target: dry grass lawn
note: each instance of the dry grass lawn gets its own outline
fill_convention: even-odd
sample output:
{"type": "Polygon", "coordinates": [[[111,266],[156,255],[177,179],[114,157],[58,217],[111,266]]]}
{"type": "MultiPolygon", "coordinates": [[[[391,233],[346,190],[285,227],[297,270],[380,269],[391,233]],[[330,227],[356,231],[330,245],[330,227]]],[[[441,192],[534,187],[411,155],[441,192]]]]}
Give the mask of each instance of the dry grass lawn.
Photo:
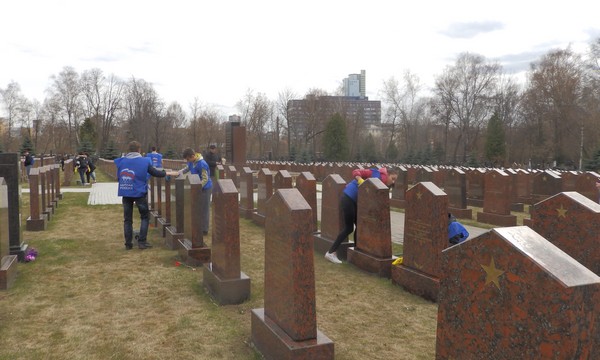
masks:
{"type": "MultiPolygon", "coordinates": [[[[37,261],[18,265],[18,279],[11,289],[0,293],[0,359],[261,359],[251,344],[250,309],[263,307],[264,230],[245,220],[240,221],[242,256],[242,269],[252,280],[252,299],[240,305],[217,306],[202,288],[202,270],[175,266],[176,252],[162,248],[163,241],[157,229],[150,229],[149,241],[156,247],[149,250],[124,251],[122,235],[122,211],[120,205],[104,206],[86,206],[87,194],[66,193],[45,232],[24,232],[24,241],[40,251],[37,261]]],[[[317,255],[315,259],[317,314],[318,329],[335,342],[336,359],[434,359],[437,305],[403,291],[388,280],[369,275],[348,264],[334,265],[317,255]]],[[[27,215],[27,196],[23,195],[23,224],[27,215]]]]}

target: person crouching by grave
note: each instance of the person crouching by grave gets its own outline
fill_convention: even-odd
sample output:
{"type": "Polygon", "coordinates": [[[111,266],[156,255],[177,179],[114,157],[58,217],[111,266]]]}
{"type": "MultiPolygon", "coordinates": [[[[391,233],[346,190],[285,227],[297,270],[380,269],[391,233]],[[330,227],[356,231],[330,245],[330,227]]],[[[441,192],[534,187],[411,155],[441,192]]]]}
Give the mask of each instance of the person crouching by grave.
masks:
{"type": "Polygon", "coordinates": [[[383,168],[361,169],[357,169],[353,170],[352,175],[354,179],[348,183],[343,191],[340,202],[340,208],[343,215],[343,219],[344,227],[335,240],[330,249],[325,255],[326,259],[337,264],[341,263],[337,256],[336,252],[341,243],[353,232],[354,244],[356,248],[357,240],[357,233],[355,229],[357,220],[357,210],[358,188],[367,178],[378,178],[387,186],[391,188],[398,177],[398,173],[396,170],[383,168]]]}
{"type": "Polygon", "coordinates": [[[133,205],[136,205],[140,214],[141,220],[138,243],[139,249],[147,249],[153,246],[147,242],[147,236],[149,224],[149,209],[147,197],[148,185],[148,179],[152,176],[158,177],[173,176],[178,176],[178,172],[172,171],[159,170],[152,166],[152,161],[149,157],[144,157],[140,154],[141,144],[136,141],[131,141],[128,146],[128,153],[122,157],[114,160],[117,168],[118,188],[118,196],[122,197],[123,210],[124,214],[124,230],[125,246],[126,250],[132,249],[133,245],[132,241],[133,237],[133,205]]]}
{"type": "Polygon", "coordinates": [[[86,172],[88,171],[89,161],[87,157],[83,152],[80,152],[75,160],[75,168],[77,172],[78,172],[80,176],[80,180],[82,185],[86,185],[86,172]]]}
{"type": "Polygon", "coordinates": [[[185,148],[181,156],[187,161],[187,167],[182,173],[190,172],[192,174],[196,174],[200,177],[202,186],[201,210],[203,213],[203,235],[207,235],[208,233],[210,221],[210,206],[212,190],[212,181],[210,175],[210,171],[208,163],[205,161],[200,153],[196,153],[192,148],[185,148]]]}
{"type": "Polygon", "coordinates": [[[466,240],[469,236],[469,234],[465,227],[459,222],[457,220],[451,213],[448,213],[448,222],[449,220],[448,229],[448,237],[450,244],[454,245],[461,243],[466,240]]]}

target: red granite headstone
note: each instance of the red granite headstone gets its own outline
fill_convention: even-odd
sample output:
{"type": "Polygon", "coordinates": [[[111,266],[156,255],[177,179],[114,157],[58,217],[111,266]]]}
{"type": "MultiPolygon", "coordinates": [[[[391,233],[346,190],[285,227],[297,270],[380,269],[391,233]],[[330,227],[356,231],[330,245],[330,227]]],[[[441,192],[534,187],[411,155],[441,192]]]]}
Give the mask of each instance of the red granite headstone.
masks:
{"type": "Polygon", "coordinates": [[[549,197],[557,194],[562,191],[562,179],[559,174],[553,171],[549,170],[544,170],[546,171],[535,173],[533,176],[532,195],[532,199],[533,203],[539,202],[549,197]]]}
{"type": "Polygon", "coordinates": [[[466,176],[465,172],[457,168],[453,168],[448,171],[445,181],[444,191],[448,197],[448,211],[458,218],[465,219],[472,219],[472,209],[467,208],[466,176]]]}
{"type": "Polygon", "coordinates": [[[181,258],[187,265],[196,266],[209,262],[211,258],[211,249],[204,243],[202,230],[203,226],[203,212],[201,204],[202,196],[206,196],[202,189],[202,183],[198,174],[188,174],[185,179],[184,194],[184,234],[183,238],[179,240],[179,254],[181,258]]]}
{"type": "Polygon", "coordinates": [[[533,182],[533,176],[531,172],[522,169],[518,169],[516,176],[516,190],[517,201],[526,204],[532,204],[532,194],[531,194],[533,182]]]}
{"type": "Polygon", "coordinates": [[[485,184],[485,188],[483,206],[483,211],[477,213],[477,221],[500,226],[512,226],[516,225],[516,216],[511,214],[511,188],[512,182],[511,177],[501,170],[495,169],[486,172],[484,178],[485,184]]]}
{"type": "MultiPolygon", "coordinates": [[[[0,290],[6,290],[10,288],[14,282],[17,276],[17,271],[18,255],[10,255],[9,232],[9,220],[8,197],[8,188],[4,178],[0,177],[0,290]]],[[[32,174],[35,168],[31,169],[32,174]]]]}
{"type": "Polygon", "coordinates": [[[164,177],[164,183],[161,187],[158,198],[161,199],[160,206],[159,208],[165,210],[162,210],[159,218],[157,218],[157,226],[162,235],[162,237],[166,237],[166,230],[171,224],[172,215],[171,214],[171,188],[172,180],[170,176],[164,177]],[[164,201],[161,200],[164,198],[164,201]]]}
{"type": "Polygon", "coordinates": [[[574,190],[595,202],[599,202],[600,196],[599,190],[596,186],[596,182],[600,180],[600,174],[595,172],[589,171],[584,173],[577,177],[576,185],[574,190]]]}
{"type": "Polygon", "coordinates": [[[240,259],[238,191],[232,179],[221,179],[213,182],[213,222],[211,262],[203,267],[203,284],[211,295],[220,305],[241,303],[250,297],[250,278],[241,271],[240,259]]]}
{"type": "Polygon", "coordinates": [[[561,191],[563,192],[572,191],[576,191],[576,187],[577,179],[582,174],[576,171],[563,171],[565,172],[560,172],[559,174],[562,179],[562,186],[561,191]]]}
{"type": "Polygon", "coordinates": [[[410,292],[432,301],[436,301],[439,289],[439,279],[442,273],[441,262],[441,252],[449,245],[448,236],[448,196],[432,182],[423,182],[416,185],[407,191],[407,206],[405,214],[403,260],[402,265],[395,265],[391,267],[393,283],[400,285],[410,292]]]}
{"type": "Polygon", "coordinates": [[[397,168],[398,173],[398,177],[394,184],[390,201],[390,206],[403,209],[406,206],[405,201],[405,193],[408,187],[408,171],[403,165],[397,168]]]}
{"type": "Polygon", "coordinates": [[[379,178],[368,178],[359,187],[358,191],[357,212],[357,223],[356,227],[357,235],[357,244],[353,247],[349,248],[347,254],[348,262],[365,271],[384,277],[390,278],[391,274],[391,264],[396,258],[392,256],[390,211],[389,200],[389,189],[379,178]]]}
{"type": "MultiPolygon", "coordinates": [[[[30,199],[30,215],[26,221],[26,229],[29,231],[42,231],[46,229],[47,225],[47,216],[41,212],[40,204],[39,183],[39,168],[31,168],[29,177],[30,199]]],[[[8,249],[8,246],[5,247],[8,249]]],[[[8,237],[6,240],[8,241],[8,237]]]]}
{"type": "Polygon", "coordinates": [[[180,176],[175,179],[170,181],[174,182],[175,194],[175,199],[174,203],[175,207],[175,212],[170,225],[166,229],[165,245],[168,249],[175,250],[179,249],[180,240],[182,240],[184,236],[184,224],[185,216],[184,218],[185,200],[185,176],[180,176]]]}
{"type": "Polygon", "coordinates": [[[257,209],[252,218],[253,222],[258,225],[264,226],[265,222],[266,210],[266,203],[273,193],[273,173],[267,168],[262,168],[258,173],[257,182],[258,186],[257,191],[258,195],[257,202],[257,209]]]}
{"type": "Polygon", "coordinates": [[[484,181],[485,170],[477,168],[478,169],[469,169],[465,171],[467,179],[467,202],[469,206],[483,207],[484,187],[485,186],[484,181]]]}
{"type": "Polygon", "coordinates": [[[252,219],[252,215],[255,211],[254,204],[254,184],[253,173],[250,167],[243,167],[240,176],[240,213],[244,218],[248,219],[252,219]]]}
{"type": "Polygon", "coordinates": [[[264,309],[252,309],[251,314],[251,330],[253,343],[266,359],[334,359],[334,343],[317,329],[312,233],[310,229],[311,209],[297,189],[279,189],[268,201],[265,230],[264,309]]]}
{"type": "MultiPolygon", "coordinates": [[[[338,235],[342,230],[344,226],[340,206],[340,200],[346,183],[340,175],[336,174],[331,174],[326,177],[322,183],[321,214],[320,233],[314,235],[314,250],[321,254],[325,254],[331,247],[338,235]]],[[[351,243],[346,240],[340,245],[336,253],[339,259],[344,260],[347,258],[347,250],[351,243]]]]}
{"type": "Polygon", "coordinates": [[[498,228],[443,251],[443,270],[439,297],[436,359],[593,359],[598,356],[593,347],[600,337],[598,320],[600,292],[600,278],[527,226],[498,228]]]}
{"type": "Polygon", "coordinates": [[[312,173],[305,171],[299,174],[296,178],[296,187],[300,192],[309,205],[313,209],[312,216],[312,231],[317,233],[318,229],[317,208],[317,186],[316,180],[312,173]]]}
{"type": "Polygon", "coordinates": [[[275,173],[274,178],[273,187],[273,191],[275,191],[279,189],[288,188],[292,188],[293,186],[292,181],[292,177],[288,171],[286,170],[280,170],[275,173]]]}
{"type": "Polygon", "coordinates": [[[534,205],[530,227],[549,241],[595,273],[600,275],[600,205],[576,192],[562,192],[534,205]]]}

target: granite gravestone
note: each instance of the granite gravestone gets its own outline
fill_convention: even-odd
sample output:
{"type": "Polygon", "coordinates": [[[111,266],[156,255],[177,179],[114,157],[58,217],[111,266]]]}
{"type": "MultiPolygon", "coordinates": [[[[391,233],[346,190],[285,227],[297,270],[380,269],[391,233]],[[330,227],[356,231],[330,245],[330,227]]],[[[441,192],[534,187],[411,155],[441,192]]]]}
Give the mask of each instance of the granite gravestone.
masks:
{"type": "Polygon", "coordinates": [[[578,176],[575,187],[575,191],[595,202],[600,202],[600,191],[596,186],[596,182],[600,181],[600,174],[592,171],[588,171],[578,176]]]}
{"type": "Polygon", "coordinates": [[[241,126],[240,122],[231,121],[226,124],[226,141],[225,150],[227,160],[236,166],[243,166],[246,162],[246,130],[245,126],[241,126]]]}
{"type": "Polygon", "coordinates": [[[356,227],[357,235],[357,242],[354,247],[348,248],[348,262],[365,271],[387,278],[391,278],[391,264],[395,258],[392,254],[390,209],[389,204],[389,189],[379,178],[367,178],[358,189],[357,214],[357,223],[356,227]]]}
{"type": "Polygon", "coordinates": [[[183,238],[179,240],[179,254],[183,262],[190,266],[198,266],[210,262],[211,254],[211,249],[204,243],[203,236],[203,210],[201,204],[202,200],[202,196],[206,196],[202,189],[202,183],[198,174],[186,174],[184,186],[184,208],[183,212],[184,220],[184,234],[183,238]]]}
{"type": "Polygon", "coordinates": [[[155,201],[156,209],[155,207],[154,225],[155,227],[162,226],[162,221],[161,220],[163,216],[163,209],[162,211],[163,203],[164,189],[163,182],[164,184],[163,178],[157,177],[155,179],[155,188],[156,194],[155,201]]]}
{"type": "Polygon", "coordinates": [[[498,228],[443,251],[443,269],[439,299],[436,350],[436,359],[593,359],[598,356],[593,347],[600,337],[598,324],[600,284],[600,278],[528,227],[498,228]]]}
{"type": "Polygon", "coordinates": [[[408,173],[407,169],[403,166],[399,166],[397,170],[398,170],[398,177],[394,184],[390,201],[390,206],[392,207],[404,209],[405,207],[405,194],[408,187],[408,173]]]}
{"type": "Polygon", "coordinates": [[[267,168],[262,168],[258,173],[257,184],[258,182],[258,188],[257,209],[255,213],[253,213],[253,222],[260,226],[264,226],[265,222],[266,210],[266,203],[273,193],[273,173],[267,168]]]}
{"type": "Polygon", "coordinates": [[[161,199],[159,208],[162,209],[164,206],[164,210],[157,219],[157,226],[162,235],[163,238],[166,237],[166,232],[168,227],[171,226],[172,215],[171,206],[172,202],[171,195],[171,188],[174,180],[170,176],[166,176],[164,180],[164,186],[161,186],[162,191],[159,192],[159,198],[161,199]],[[162,203],[162,198],[164,195],[164,205],[162,203]]]}
{"type": "Polygon", "coordinates": [[[562,192],[534,205],[532,213],[532,219],[530,227],[557,247],[568,254],[580,263],[598,275],[600,274],[600,205],[595,202],[576,192],[562,192]]]}
{"type": "Polygon", "coordinates": [[[229,165],[225,167],[226,171],[227,178],[231,179],[234,183],[237,189],[239,189],[240,185],[240,183],[238,173],[236,167],[233,165],[229,165]]]}
{"type": "Polygon", "coordinates": [[[470,169],[466,171],[467,181],[467,204],[471,206],[483,207],[484,187],[484,180],[485,170],[479,169],[470,169]]]}
{"type": "Polygon", "coordinates": [[[222,179],[214,182],[213,195],[213,222],[211,263],[205,265],[203,269],[203,283],[205,287],[218,304],[222,305],[242,303],[250,297],[250,278],[241,271],[240,258],[239,217],[238,192],[232,179],[222,179]]]}
{"type": "Polygon", "coordinates": [[[184,224],[185,216],[184,218],[185,200],[185,187],[186,177],[183,175],[179,175],[174,181],[175,185],[175,215],[171,222],[172,225],[166,228],[165,246],[169,249],[176,250],[179,248],[180,240],[182,240],[184,236],[184,224]]]}
{"type": "Polygon", "coordinates": [[[16,153],[0,153],[0,177],[3,177],[8,189],[9,234],[10,252],[11,255],[17,255],[19,261],[24,261],[25,253],[28,246],[23,240],[21,222],[21,214],[20,210],[21,204],[21,186],[20,182],[21,166],[20,156],[16,153]]]}
{"type": "Polygon", "coordinates": [[[293,188],[292,177],[290,174],[287,170],[280,170],[275,173],[273,185],[273,190],[275,191],[279,189],[289,188],[293,188]]]}
{"type": "Polygon", "coordinates": [[[10,288],[14,282],[17,276],[17,270],[18,256],[10,254],[9,233],[9,213],[8,188],[4,178],[0,178],[0,290],[6,290],[10,288]]]}
{"type": "Polygon", "coordinates": [[[297,189],[280,189],[268,200],[265,227],[265,253],[264,308],[251,310],[251,333],[253,343],[266,359],[334,359],[334,343],[317,329],[314,267],[313,256],[312,233],[310,229],[311,209],[297,189]]]}
{"type": "Polygon", "coordinates": [[[485,186],[483,206],[483,211],[477,213],[477,221],[479,222],[501,226],[512,226],[516,225],[516,216],[511,214],[511,177],[501,170],[494,169],[486,172],[484,178],[485,186]]]}
{"type": "Polygon", "coordinates": [[[392,266],[391,270],[392,282],[401,286],[410,292],[432,301],[436,301],[439,289],[439,280],[442,273],[441,260],[441,252],[449,246],[448,235],[448,199],[446,194],[432,182],[423,182],[416,185],[407,191],[407,206],[405,214],[403,260],[402,264],[392,266]]]}
{"type": "Polygon", "coordinates": [[[463,219],[472,219],[472,209],[467,208],[466,176],[465,172],[458,168],[454,168],[449,170],[446,177],[444,191],[448,197],[448,211],[458,218],[463,219]]]}
{"type": "Polygon", "coordinates": [[[317,205],[317,186],[316,180],[312,173],[305,171],[299,174],[296,178],[296,187],[313,210],[312,215],[312,226],[311,230],[314,232],[318,232],[317,205]]]}
{"type": "Polygon", "coordinates": [[[240,176],[240,214],[246,219],[252,219],[253,215],[255,211],[254,202],[254,187],[253,174],[252,170],[248,167],[243,167],[240,176]]]}
{"type": "MultiPolygon", "coordinates": [[[[42,231],[46,229],[47,225],[47,216],[41,212],[40,194],[39,173],[39,168],[32,168],[30,172],[29,178],[30,196],[30,215],[26,221],[26,230],[31,231],[42,231]]],[[[8,241],[8,237],[6,240],[8,241]]]]}
{"type": "Polygon", "coordinates": [[[544,200],[549,197],[557,194],[562,191],[562,179],[559,174],[553,171],[549,170],[545,170],[545,171],[537,173],[533,175],[532,198],[533,203],[536,203],[540,201],[544,200]]]}
{"type": "MultiPolygon", "coordinates": [[[[321,216],[320,233],[314,235],[314,249],[317,253],[324,254],[329,250],[337,237],[344,227],[343,220],[343,215],[340,208],[340,200],[344,190],[346,183],[340,175],[336,174],[331,174],[326,177],[322,183],[321,216]]],[[[337,252],[338,259],[347,260],[347,250],[351,243],[346,240],[338,248],[337,252]]]]}

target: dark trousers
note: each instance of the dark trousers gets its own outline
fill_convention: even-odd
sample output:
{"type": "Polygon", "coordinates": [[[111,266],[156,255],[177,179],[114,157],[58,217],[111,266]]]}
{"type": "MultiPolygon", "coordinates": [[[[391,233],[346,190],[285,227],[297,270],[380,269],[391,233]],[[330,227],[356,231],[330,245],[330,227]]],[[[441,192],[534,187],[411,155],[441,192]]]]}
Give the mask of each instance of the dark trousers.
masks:
{"type": "Polygon", "coordinates": [[[144,197],[133,198],[135,197],[122,197],[122,201],[124,213],[124,229],[125,245],[128,246],[132,245],[133,229],[132,222],[133,224],[133,205],[136,203],[141,219],[139,238],[138,242],[146,242],[146,240],[149,224],[149,209],[147,195],[142,196],[144,197]]]}
{"type": "Polygon", "coordinates": [[[80,177],[80,178],[82,185],[86,183],[85,178],[86,169],[84,168],[79,168],[78,170],[80,177]]]}
{"type": "Polygon", "coordinates": [[[340,209],[342,212],[344,224],[344,228],[342,230],[338,235],[336,239],[330,248],[329,253],[335,252],[340,245],[350,234],[350,233],[354,232],[353,238],[355,246],[357,241],[357,235],[355,229],[355,225],[357,221],[357,205],[351,198],[344,194],[343,193],[340,202],[340,209]]]}

